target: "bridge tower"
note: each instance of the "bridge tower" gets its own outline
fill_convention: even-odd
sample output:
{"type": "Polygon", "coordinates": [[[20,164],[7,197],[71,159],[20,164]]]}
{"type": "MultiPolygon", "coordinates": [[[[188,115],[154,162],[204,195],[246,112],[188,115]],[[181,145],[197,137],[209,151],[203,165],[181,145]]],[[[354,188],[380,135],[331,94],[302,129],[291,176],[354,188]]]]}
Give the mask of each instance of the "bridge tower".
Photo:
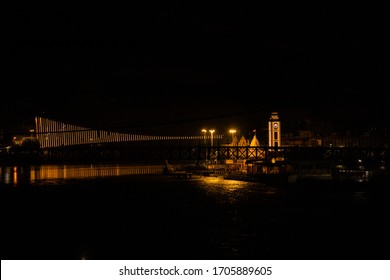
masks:
{"type": "Polygon", "coordinates": [[[268,140],[269,138],[268,145],[271,147],[276,147],[281,146],[281,125],[278,114],[277,112],[272,112],[268,124],[268,140]]]}

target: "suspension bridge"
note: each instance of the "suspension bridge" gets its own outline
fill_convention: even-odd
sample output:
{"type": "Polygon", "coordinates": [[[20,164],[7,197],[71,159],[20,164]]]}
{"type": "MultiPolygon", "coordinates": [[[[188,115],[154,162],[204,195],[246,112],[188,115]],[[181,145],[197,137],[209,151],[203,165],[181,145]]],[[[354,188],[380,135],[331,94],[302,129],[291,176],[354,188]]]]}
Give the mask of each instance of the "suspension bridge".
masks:
{"type": "Polygon", "coordinates": [[[159,136],[135,134],[88,128],[62,122],[41,117],[35,117],[35,134],[41,148],[45,149],[50,148],[64,147],[80,145],[85,145],[111,143],[116,143],[159,142],[195,142],[204,141],[208,139],[213,140],[219,140],[223,138],[223,134],[214,135],[177,136],[159,136]]]}
{"type": "Polygon", "coordinates": [[[35,138],[39,143],[39,149],[29,151],[16,149],[10,154],[0,154],[0,163],[12,161],[25,163],[30,160],[34,162],[67,161],[81,162],[102,161],[157,161],[161,162],[167,160],[191,161],[208,160],[224,162],[228,160],[269,160],[281,158],[287,162],[298,162],[313,161],[334,163],[339,161],[348,162],[356,162],[360,160],[367,164],[377,165],[389,163],[389,147],[303,147],[281,146],[273,147],[259,144],[255,145],[242,145],[222,144],[223,134],[209,135],[177,136],[147,135],[127,133],[115,131],[89,128],[41,117],[35,117],[35,138]]]}

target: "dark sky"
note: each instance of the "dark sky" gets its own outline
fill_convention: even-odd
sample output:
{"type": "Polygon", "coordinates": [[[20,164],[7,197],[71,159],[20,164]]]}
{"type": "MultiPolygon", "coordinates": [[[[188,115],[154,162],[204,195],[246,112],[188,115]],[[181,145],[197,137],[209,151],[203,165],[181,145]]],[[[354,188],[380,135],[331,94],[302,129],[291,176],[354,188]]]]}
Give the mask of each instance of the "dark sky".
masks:
{"type": "Polygon", "coordinates": [[[279,111],[285,123],[292,123],[301,118],[306,117],[350,125],[359,120],[368,125],[385,121],[389,104],[389,65],[390,59],[387,10],[382,7],[370,5],[330,6],[283,5],[279,3],[274,6],[239,4],[216,5],[196,3],[155,3],[118,6],[101,1],[92,5],[64,6],[57,4],[53,6],[20,6],[9,10],[5,39],[5,90],[1,98],[0,128],[29,122],[37,114],[82,125],[101,127],[122,127],[173,131],[177,129],[193,134],[205,126],[217,126],[220,130],[237,125],[243,130],[263,127],[271,111],[279,111]]]}

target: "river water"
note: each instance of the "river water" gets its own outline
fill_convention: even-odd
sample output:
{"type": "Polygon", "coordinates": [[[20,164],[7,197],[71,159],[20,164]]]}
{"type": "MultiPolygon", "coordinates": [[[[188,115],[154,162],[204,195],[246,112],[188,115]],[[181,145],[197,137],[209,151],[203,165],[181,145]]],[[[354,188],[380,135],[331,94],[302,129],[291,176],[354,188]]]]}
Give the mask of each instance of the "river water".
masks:
{"type": "Polygon", "coordinates": [[[388,188],[356,189],[352,187],[334,188],[321,186],[289,187],[268,186],[261,183],[226,180],[221,177],[194,176],[189,179],[162,176],[162,166],[140,166],[119,164],[103,165],[69,165],[14,166],[0,167],[0,181],[2,245],[0,254],[3,259],[377,259],[388,258],[390,234],[388,223],[390,219],[390,201],[388,188]]]}

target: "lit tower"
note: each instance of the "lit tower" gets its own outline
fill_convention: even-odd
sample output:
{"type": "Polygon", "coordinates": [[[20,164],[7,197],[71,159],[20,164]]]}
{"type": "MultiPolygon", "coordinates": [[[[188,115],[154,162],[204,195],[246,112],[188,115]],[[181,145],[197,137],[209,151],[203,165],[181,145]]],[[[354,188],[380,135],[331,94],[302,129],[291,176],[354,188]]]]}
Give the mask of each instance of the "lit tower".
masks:
{"type": "Polygon", "coordinates": [[[281,146],[281,126],[277,112],[272,112],[268,124],[268,135],[269,141],[268,145],[271,147],[276,147],[281,146]]]}

